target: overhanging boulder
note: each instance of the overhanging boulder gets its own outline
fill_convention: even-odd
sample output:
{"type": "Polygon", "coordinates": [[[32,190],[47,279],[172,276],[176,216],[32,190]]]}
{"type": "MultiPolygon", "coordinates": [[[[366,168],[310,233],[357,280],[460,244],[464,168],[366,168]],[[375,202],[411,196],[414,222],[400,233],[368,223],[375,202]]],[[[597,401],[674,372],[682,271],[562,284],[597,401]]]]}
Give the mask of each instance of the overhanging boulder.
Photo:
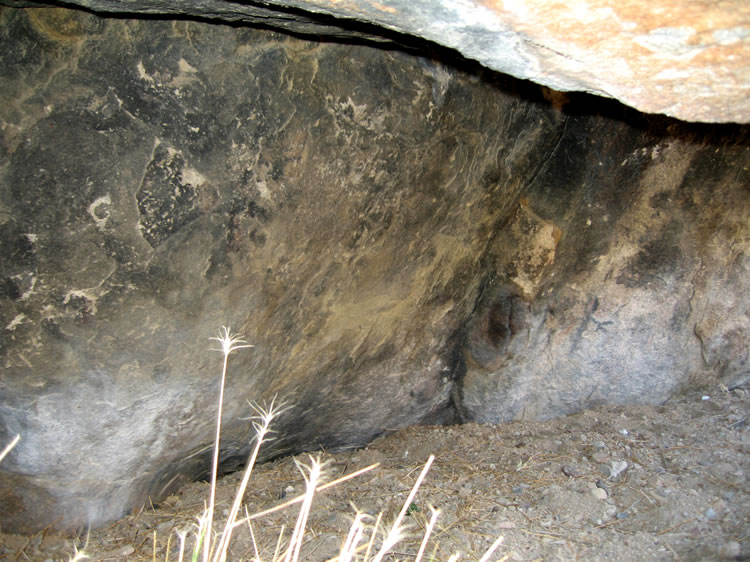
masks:
{"type": "MultiPolygon", "coordinates": [[[[353,37],[409,43],[408,36],[423,39],[455,50],[489,68],[562,91],[583,91],[616,99],[643,112],[664,114],[688,121],[750,123],[750,3],[743,0],[716,2],[712,0],[648,1],[573,0],[566,2],[547,0],[467,0],[459,3],[452,0],[357,0],[342,3],[336,0],[241,2],[222,0],[185,0],[178,2],[158,0],[72,0],[64,5],[74,4],[104,13],[114,13],[186,16],[252,23],[315,36],[353,37]]],[[[55,4],[22,0],[1,0],[10,5],[55,4]]]]}

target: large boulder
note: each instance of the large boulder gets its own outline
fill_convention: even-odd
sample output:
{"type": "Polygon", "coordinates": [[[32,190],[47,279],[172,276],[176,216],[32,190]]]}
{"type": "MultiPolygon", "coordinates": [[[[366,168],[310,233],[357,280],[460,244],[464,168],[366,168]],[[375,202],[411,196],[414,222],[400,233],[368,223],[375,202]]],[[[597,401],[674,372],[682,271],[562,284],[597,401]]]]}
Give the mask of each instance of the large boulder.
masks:
{"type": "Polygon", "coordinates": [[[474,307],[483,276],[483,256],[491,236],[558,139],[565,117],[512,90],[525,85],[485,83],[426,59],[350,45],[312,43],[273,33],[184,21],[103,19],[78,11],[4,9],[0,26],[2,150],[0,193],[2,204],[2,377],[0,411],[3,440],[20,433],[23,439],[3,464],[3,524],[12,528],[100,524],[208,472],[222,355],[208,351],[221,325],[228,325],[257,347],[232,355],[225,407],[222,465],[227,470],[244,463],[252,437],[249,402],[280,397],[294,407],[274,425],[279,435],[267,455],[304,449],[361,446],[378,434],[425,420],[450,420],[449,399],[460,346],[459,331],[474,307]]]}
{"type": "Polygon", "coordinates": [[[249,402],[281,397],[293,407],[276,422],[277,437],[264,455],[361,446],[377,435],[415,423],[556,416],[597,402],[658,402],[689,385],[713,382],[736,385],[748,375],[748,128],[726,126],[709,129],[646,116],[591,96],[567,96],[538,86],[397,51],[333,42],[314,43],[267,31],[179,20],[101,18],[79,10],[0,9],[0,248],[0,444],[20,433],[21,441],[0,466],[3,530],[100,525],[209,472],[222,355],[209,350],[220,326],[228,325],[256,346],[231,355],[225,400],[222,470],[242,466],[252,439],[249,402]]]}
{"type": "Polygon", "coordinates": [[[425,1],[401,0],[268,0],[262,3],[219,0],[183,0],[174,3],[161,0],[0,0],[11,5],[74,4],[105,13],[184,15],[269,26],[314,36],[352,37],[414,45],[414,38],[449,47],[489,68],[562,91],[583,91],[614,98],[647,113],[661,113],[689,121],[750,123],[750,4],[745,0],[631,0],[616,2],[609,0],[505,0],[425,1]]]}

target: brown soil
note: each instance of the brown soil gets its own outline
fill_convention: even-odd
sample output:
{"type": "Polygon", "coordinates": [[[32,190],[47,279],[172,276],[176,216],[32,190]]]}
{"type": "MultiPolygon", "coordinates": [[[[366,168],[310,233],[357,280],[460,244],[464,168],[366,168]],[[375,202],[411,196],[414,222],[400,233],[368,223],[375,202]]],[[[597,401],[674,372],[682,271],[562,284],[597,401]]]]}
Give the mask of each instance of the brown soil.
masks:
{"type": "MultiPolygon", "coordinates": [[[[424,559],[446,561],[453,552],[461,552],[461,560],[477,560],[498,535],[505,540],[490,560],[555,561],[737,560],[750,558],[750,391],[717,389],[706,393],[686,396],[659,407],[606,407],[551,421],[441,427],[413,427],[375,441],[363,450],[323,455],[330,480],[376,462],[380,467],[316,495],[301,559],[315,561],[336,557],[354,513],[352,505],[369,514],[383,513],[386,523],[396,516],[429,454],[437,457],[408,513],[412,536],[398,545],[390,560],[414,560],[431,504],[442,510],[424,559]]],[[[0,534],[0,558],[12,560],[67,560],[78,546],[94,560],[166,560],[169,542],[169,560],[177,560],[177,530],[191,530],[208,497],[208,483],[193,483],[167,499],[158,509],[150,508],[77,539],[45,533],[30,537],[0,534]]],[[[256,467],[246,498],[247,511],[254,514],[304,492],[303,480],[291,457],[256,467]]],[[[253,530],[263,561],[271,560],[281,526],[293,527],[298,509],[294,506],[253,521],[253,530]]],[[[226,516],[241,475],[236,473],[219,481],[217,517],[226,516]]],[[[245,526],[237,532],[230,548],[229,560],[250,560],[255,555],[249,533],[245,526]]],[[[296,458],[306,463],[306,454],[296,458]]]]}

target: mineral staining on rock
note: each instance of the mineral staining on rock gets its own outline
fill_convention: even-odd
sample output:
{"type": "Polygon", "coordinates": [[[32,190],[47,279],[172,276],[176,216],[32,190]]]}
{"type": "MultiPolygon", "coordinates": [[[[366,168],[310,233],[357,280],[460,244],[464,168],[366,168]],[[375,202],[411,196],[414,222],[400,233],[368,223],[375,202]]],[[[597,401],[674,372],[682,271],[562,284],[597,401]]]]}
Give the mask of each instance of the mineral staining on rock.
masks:
{"type": "Polygon", "coordinates": [[[102,20],[81,12],[4,10],[2,14],[3,68],[13,69],[3,83],[2,240],[3,401],[0,410],[4,432],[21,433],[24,440],[3,463],[3,491],[12,507],[3,514],[5,528],[34,528],[51,523],[69,527],[101,523],[206,473],[219,360],[206,350],[217,327],[229,323],[257,347],[232,361],[228,381],[222,460],[225,471],[243,462],[251,439],[247,402],[279,395],[296,406],[277,426],[276,454],[320,447],[360,446],[376,435],[426,419],[450,420],[449,399],[458,344],[456,333],[474,305],[482,277],[482,256],[489,236],[535,167],[534,142],[520,147],[511,142],[530,116],[542,124],[531,134],[544,145],[563,124],[540,107],[529,107],[500,85],[472,83],[471,78],[425,59],[369,48],[307,42],[268,32],[179,21],[102,20]],[[61,22],[77,33],[64,40],[48,32],[61,22]],[[492,120],[504,114],[503,135],[492,120]]]}
{"type": "Polygon", "coordinates": [[[229,360],[221,466],[228,471],[244,463],[252,435],[246,402],[279,396],[295,406],[276,425],[278,436],[267,456],[309,449],[358,447],[380,434],[415,423],[557,415],[595,403],[657,400],[694,381],[717,380],[730,384],[747,377],[747,247],[748,131],[725,127],[723,139],[675,122],[644,118],[610,103],[591,113],[592,98],[561,98],[527,84],[459,69],[396,51],[332,43],[313,43],[266,31],[185,21],[108,19],[70,10],[0,10],[1,97],[0,200],[1,442],[20,432],[22,440],[0,467],[4,530],[99,525],[208,472],[221,357],[207,351],[220,325],[231,325],[256,347],[229,360]],[[626,350],[634,372],[617,371],[626,350]]]}
{"type": "MultiPolygon", "coordinates": [[[[748,257],[750,202],[748,196],[748,130],[730,129],[734,134],[718,142],[709,136],[692,136],[687,128],[634,151],[622,123],[609,123],[609,134],[623,143],[609,146],[604,154],[589,152],[578,170],[550,167],[541,174],[509,224],[492,242],[497,280],[485,292],[476,314],[470,321],[465,350],[466,374],[459,388],[464,419],[494,423],[514,419],[547,419],[603,404],[660,403],[692,385],[718,382],[730,387],[750,380],[748,303],[742,295],[750,294],[750,275],[748,257]],[[551,224],[562,233],[555,245],[545,231],[553,232],[551,224]],[[711,350],[720,348],[722,360],[717,361],[711,350]]],[[[585,130],[595,134],[584,118],[568,128],[562,148],[585,130]]],[[[654,129],[638,143],[657,141],[654,129]]]]}

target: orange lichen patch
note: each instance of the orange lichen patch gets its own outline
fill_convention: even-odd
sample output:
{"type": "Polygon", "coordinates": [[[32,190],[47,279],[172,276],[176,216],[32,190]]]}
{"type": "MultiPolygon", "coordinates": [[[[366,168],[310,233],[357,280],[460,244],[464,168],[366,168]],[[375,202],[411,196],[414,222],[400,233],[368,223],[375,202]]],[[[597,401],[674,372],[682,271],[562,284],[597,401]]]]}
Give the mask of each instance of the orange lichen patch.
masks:
{"type": "Polygon", "coordinates": [[[594,91],[615,97],[644,111],[665,113],[692,120],[747,121],[747,109],[734,106],[728,101],[718,107],[715,99],[744,99],[750,89],[747,62],[750,58],[750,3],[743,0],[694,0],[645,2],[641,0],[571,0],[567,2],[555,0],[475,0],[476,4],[493,12],[498,20],[522,36],[527,56],[537,59],[537,76],[566,75],[572,88],[592,86],[594,91]],[[708,100],[705,106],[694,108],[696,97],[708,100]]]}
{"type": "Polygon", "coordinates": [[[570,101],[570,97],[566,93],[555,90],[549,88],[543,87],[541,91],[544,98],[546,100],[558,111],[563,111],[565,107],[570,101]]]}
{"type": "Polygon", "coordinates": [[[397,14],[397,10],[391,6],[387,6],[378,2],[373,2],[372,5],[374,8],[382,12],[393,14],[397,14]]]}
{"type": "Polygon", "coordinates": [[[750,3],[738,0],[715,2],[707,0],[687,0],[677,3],[642,2],[638,0],[575,0],[568,2],[501,0],[477,0],[479,4],[496,13],[498,17],[512,24],[513,28],[537,38],[540,44],[553,48],[561,43],[574,44],[578,50],[596,48],[611,51],[627,47],[644,56],[665,51],[671,55],[679,55],[692,49],[718,48],[722,53],[710,54],[709,60],[720,60],[727,50],[723,46],[734,45],[734,51],[744,29],[750,34],[750,3]]]}
{"type": "Polygon", "coordinates": [[[477,4],[484,6],[504,18],[510,15],[522,17],[524,21],[535,21],[544,22],[546,28],[581,32],[579,25],[587,25],[598,22],[614,28],[618,23],[624,23],[634,31],[640,31],[667,28],[691,27],[698,33],[720,29],[750,25],[750,4],[742,0],[730,0],[719,2],[708,0],[684,0],[680,2],[644,2],[640,0],[575,0],[564,2],[544,0],[539,1],[507,0],[477,0],[477,4]]]}

